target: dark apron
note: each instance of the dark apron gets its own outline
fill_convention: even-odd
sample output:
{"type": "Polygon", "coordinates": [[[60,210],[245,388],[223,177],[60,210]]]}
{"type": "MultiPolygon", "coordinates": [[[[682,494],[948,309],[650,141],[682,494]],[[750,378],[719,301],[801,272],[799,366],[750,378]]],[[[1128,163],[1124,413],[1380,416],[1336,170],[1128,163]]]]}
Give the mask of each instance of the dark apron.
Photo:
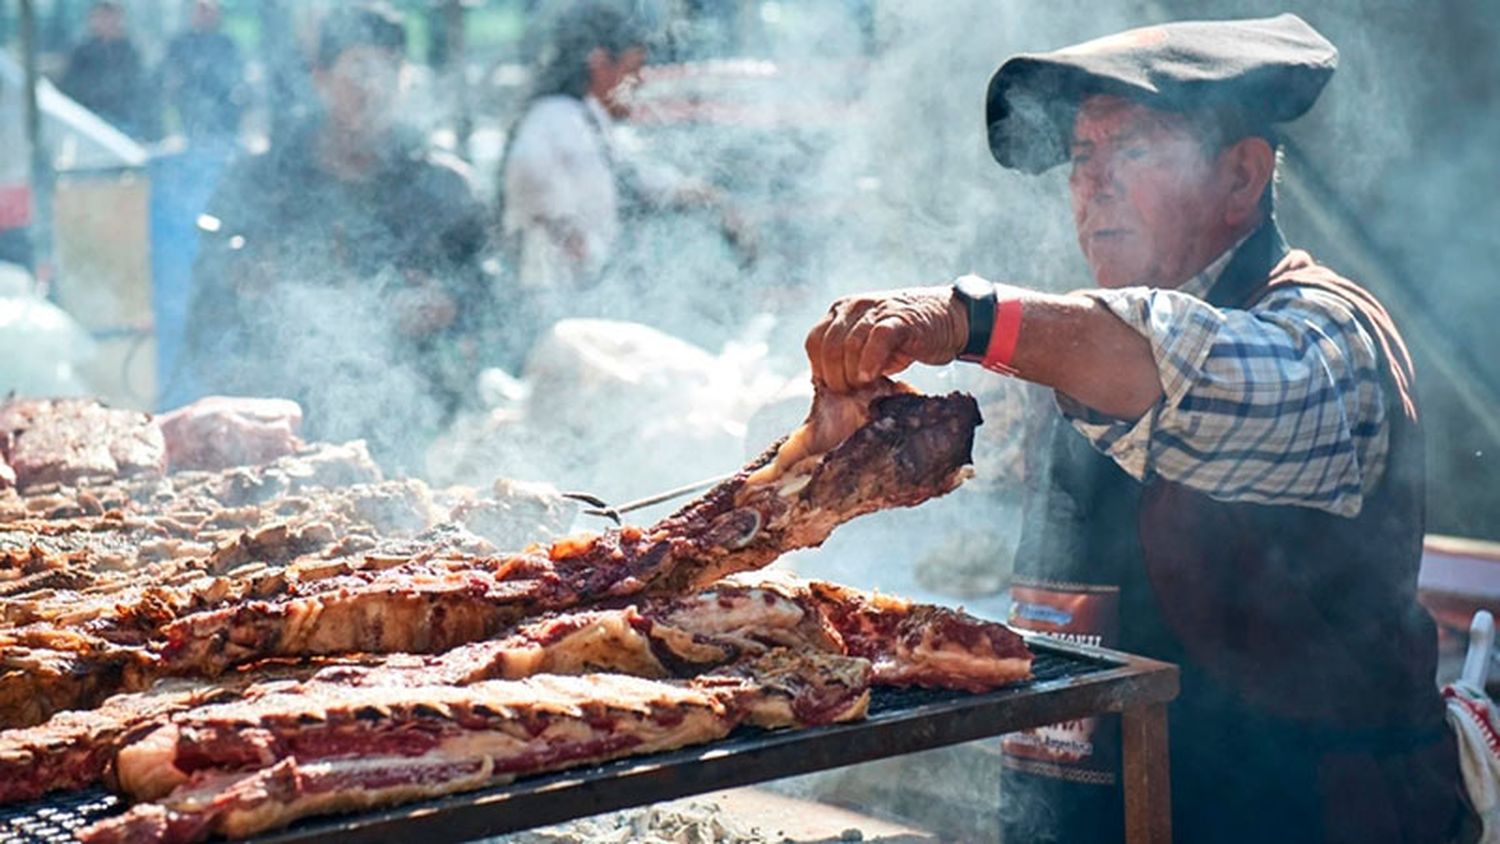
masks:
{"type": "MultiPolygon", "coordinates": [[[[1032,423],[1027,454],[1051,459],[1047,466],[1028,467],[1023,536],[1016,556],[1013,626],[1090,641],[1180,665],[1181,695],[1169,708],[1174,833],[1180,842],[1435,842],[1449,840],[1460,814],[1455,750],[1434,685],[1436,642],[1430,620],[1414,601],[1422,528],[1421,439],[1414,420],[1406,420],[1388,371],[1386,400],[1393,431],[1386,478],[1354,520],[1302,508],[1224,504],[1158,478],[1138,483],[1051,411],[1032,423]]],[[[1006,738],[1002,783],[1002,813],[1007,842],[1115,842],[1123,839],[1118,716],[1108,716],[1006,738]]],[[[1244,243],[1208,297],[1218,307],[1246,307],[1263,293],[1278,267],[1278,282],[1318,284],[1315,271],[1286,265],[1287,250],[1273,223],[1244,243]]],[[[1399,341],[1383,312],[1359,311],[1366,328],[1399,341]]]]}

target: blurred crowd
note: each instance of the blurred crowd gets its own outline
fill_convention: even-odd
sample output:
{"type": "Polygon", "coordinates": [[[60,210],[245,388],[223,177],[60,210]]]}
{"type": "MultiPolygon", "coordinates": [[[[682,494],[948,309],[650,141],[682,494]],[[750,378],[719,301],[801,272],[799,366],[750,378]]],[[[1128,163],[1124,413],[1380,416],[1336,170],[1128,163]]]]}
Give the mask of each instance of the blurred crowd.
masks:
{"type": "Polygon", "coordinates": [[[148,140],[161,136],[164,112],[172,111],[183,134],[192,139],[235,137],[245,105],[244,62],[238,45],[220,30],[221,11],[217,0],[197,0],[190,5],[188,28],[171,39],[159,66],[152,70],[145,67],[140,52],[130,37],[125,6],[113,0],[101,0],[89,10],[84,38],[68,53],[66,68],[57,83],[63,92],[133,138],[148,140]]]}
{"type": "MultiPolygon", "coordinates": [[[[103,0],[91,6],[85,32],[54,81],[63,92],[120,131],[148,145],[167,134],[194,151],[191,167],[155,171],[153,189],[187,196],[166,226],[178,225],[195,210],[190,281],[178,307],[158,308],[155,328],[167,366],[160,389],[164,406],[211,394],[286,396],[304,406],[309,436],[321,439],[365,438],[388,466],[417,470],[427,443],[479,400],[479,374],[489,368],[518,374],[535,342],[557,321],[571,317],[607,317],[653,322],[663,292],[650,266],[620,261],[639,219],[654,213],[689,213],[709,222],[722,247],[743,262],[754,261],[758,238],[729,193],[703,174],[685,173],[661,160],[620,123],[629,111],[630,95],[662,34],[648,4],[611,0],[563,0],[530,10],[539,24],[528,34],[529,84],[514,114],[502,116],[506,140],[498,165],[484,173],[437,144],[404,113],[412,39],[408,17],[384,2],[333,3],[299,52],[300,66],[267,71],[269,95],[297,100],[277,113],[263,149],[249,151],[241,142],[247,101],[246,64],[239,45],[224,32],[218,0],[191,1],[184,30],[170,39],[156,68],[145,67],[124,4],[103,0]]],[[[733,326],[696,326],[709,338],[733,326]]]]}

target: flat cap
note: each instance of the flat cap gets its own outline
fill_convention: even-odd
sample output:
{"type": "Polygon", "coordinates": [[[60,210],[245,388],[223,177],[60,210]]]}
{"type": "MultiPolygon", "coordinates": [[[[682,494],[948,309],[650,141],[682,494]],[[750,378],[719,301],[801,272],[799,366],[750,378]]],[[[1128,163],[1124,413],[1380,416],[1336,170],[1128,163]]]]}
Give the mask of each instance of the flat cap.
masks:
{"type": "Polygon", "coordinates": [[[988,87],[986,120],[992,154],[1003,166],[1037,174],[1067,160],[1073,120],[1080,101],[1093,94],[1115,94],[1164,110],[1187,111],[1209,108],[1232,108],[1251,126],[1259,128],[1295,119],[1310,108],[1337,67],[1338,49],[1304,21],[1292,13],[1264,19],[1178,22],[1135,29],[1046,53],[1020,54],[1006,61],[993,76],[988,87]]]}

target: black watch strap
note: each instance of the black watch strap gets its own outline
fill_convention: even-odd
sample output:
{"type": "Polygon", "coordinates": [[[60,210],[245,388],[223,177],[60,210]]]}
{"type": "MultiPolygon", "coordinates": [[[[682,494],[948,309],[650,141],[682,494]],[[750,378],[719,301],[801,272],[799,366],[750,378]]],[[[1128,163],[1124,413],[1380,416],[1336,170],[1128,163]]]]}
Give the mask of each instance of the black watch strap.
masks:
{"type": "Polygon", "coordinates": [[[959,357],[963,360],[974,361],[982,360],[987,353],[994,327],[996,315],[996,293],[994,284],[975,276],[963,276],[953,284],[954,295],[964,304],[967,314],[968,330],[966,343],[959,357]]]}

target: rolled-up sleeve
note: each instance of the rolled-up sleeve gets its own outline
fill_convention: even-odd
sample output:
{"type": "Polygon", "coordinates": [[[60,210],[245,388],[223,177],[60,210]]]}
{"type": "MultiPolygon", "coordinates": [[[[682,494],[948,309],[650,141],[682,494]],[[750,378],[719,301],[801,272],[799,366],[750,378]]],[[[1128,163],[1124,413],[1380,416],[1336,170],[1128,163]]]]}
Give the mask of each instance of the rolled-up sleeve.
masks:
{"type": "Polygon", "coordinates": [[[1289,286],[1275,291],[1250,310],[1218,309],[1185,292],[1137,288],[1088,293],[1150,342],[1163,392],[1161,400],[1137,420],[1105,418],[1059,393],[1059,406],[1077,430],[1134,477],[1143,480],[1155,474],[1221,500],[1311,507],[1344,516],[1356,516],[1383,471],[1389,435],[1376,344],[1345,303],[1328,293],[1289,286]]]}

